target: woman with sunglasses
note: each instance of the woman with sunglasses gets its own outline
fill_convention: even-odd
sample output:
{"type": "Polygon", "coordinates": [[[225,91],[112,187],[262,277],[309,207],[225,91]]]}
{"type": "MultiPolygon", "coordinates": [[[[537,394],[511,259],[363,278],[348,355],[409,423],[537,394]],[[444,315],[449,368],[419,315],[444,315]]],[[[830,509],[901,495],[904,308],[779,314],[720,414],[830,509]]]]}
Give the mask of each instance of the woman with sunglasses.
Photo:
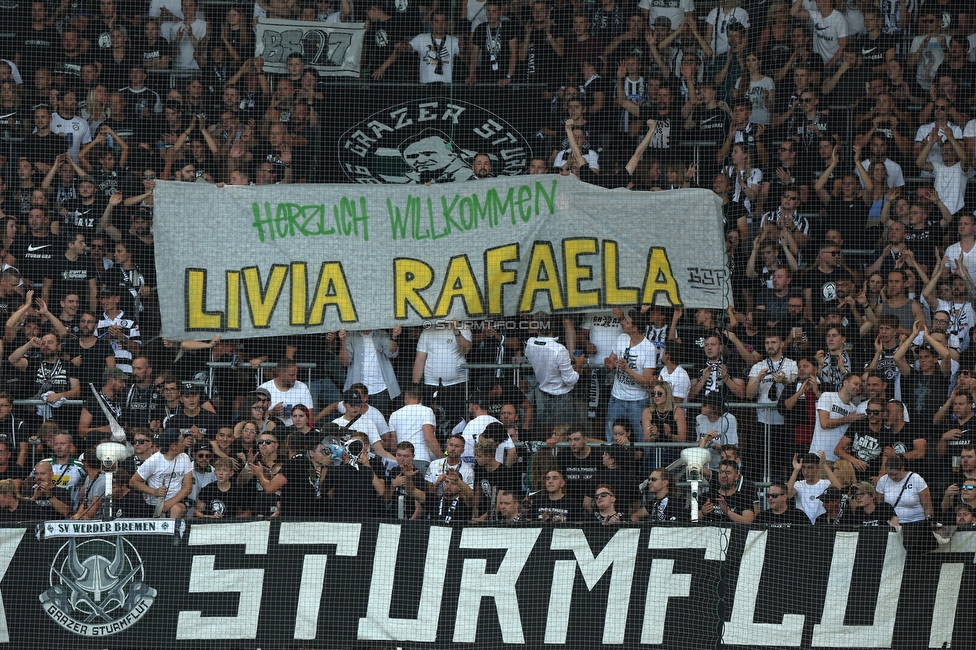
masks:
{"type": "Polygon", "coordinates": [[[886,501],[878,501],[876,497],[877,492],[873,484],[867,480],[857,484],[853,503],[851,504],[850,519],[846,523],[854,523],[860,526],[881,526],[887,523],[892,526],[899,526],[898,518],[893,507],[886,501]]]}
{"type": "MultiPolygon", "coordinates": [[[[687,426],[685,413],[683,409],[675,405],[670,384],[666,382],[657,382],[650,390],[651,405],[643,410],[641,419],[645,442],[685,442],[687,438],[687,426]]],[[[661,452],[661,462],[654,461],[656,466],[666,466],[677,459],[680,450],[676,448],[663,448],[661,452]]],[[[644,455],[649,460],[654,455],[644,455]]]]}
{"type": "Polygon", "coordinates": [[[276,475],[281,471],[283,464],[283,459],[279,459],[279,442],[277,436],[268,432],[262,432],[257,440],[258,454],[250,453],[244,466],[238,478],[238,484],[245,486],[257,477],[257,472],[261,472],[265,480],[254,480],[254,498],[251,510],[253,515],[257,518],[266,518],[280,515],[280,491],[270,494],[265,491],[263,484],[273,480],[276,475]]]}

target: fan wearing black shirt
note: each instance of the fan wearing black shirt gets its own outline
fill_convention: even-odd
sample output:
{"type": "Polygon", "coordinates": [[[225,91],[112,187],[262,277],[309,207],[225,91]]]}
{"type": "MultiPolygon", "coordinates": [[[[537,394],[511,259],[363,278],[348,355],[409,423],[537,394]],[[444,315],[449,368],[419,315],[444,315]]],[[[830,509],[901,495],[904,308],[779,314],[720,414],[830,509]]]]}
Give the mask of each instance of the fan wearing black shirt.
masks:
{"type": "Polygon", "coordinates": [[[756,485],[740,476],[738,464],[734,461],[722,460],[718,473],[719,483],[718,488],[702,507],[702,512],[709,520],[718,521],[730,521],[734,523],[752,523],[755,519],[758,500],[756,485]]]}
{"type": "Polygon", "coordinates": [[[63,254],[50,261],[49,276],[44,278],[42,298],[46,303],[59,302],[69,294],[86,297],[90,306],[94,307],[97,303],[98,282],[96,271],[91,257],[85,254],[87,246],[85,233],[71,228],[60,236],[65,247],[63,254]]]}
{"type": "Polygon", "coordinates": [[[44,278],[52,277],[52,261],[56,260],[58,256],[63,254],[64,248],[59,237],[51,233],[49,215],[40,207],[32,207],[29,212],[28,219],[29,232],[17,236],[10,248],[10,253],[17,259],[17,267],[23,275],[23,279],[37,285],[41,285],[44,278]]]}
{"type": "Polygon", "coordinates": [[[128,380],[128,375],[117,368],[106,368],[103,372],[103,380],[101,389],[97,396],[92,394],[88,385],[82,392],[82,397],[85,403],[81,413],[78,429],[80,435],[84,440],[93,431],[97,432],[92,440],[113,434],[109,422],[102,409],[103,404],[119,423],[122,419],[122,404],[128,380]]]}
{"type": "MultiPolygon", "coordinates": [[[[474,488],[476,508],[478,513],[477,520],[481,521],[494,520],[497,515],[496,502],[498,493],[501,489],[518,494],[521,490],[521,474],[513,468],[500,463],[495,459],[495,454],[498,444],[492,439],[480,438],[474,447],[474,454],[476,465],[474,471],[474,488]]],[[[490,435],[487,427],[484,435],[490,435]]]]}
{"type": "Polygon", "coordinates": [[[809,525],[809,518],[803,512],[792,506],[787,496],[788,487],[776,481],[767,490],[766,495],[769,502],[769,508],[757,514],[754,523],[771,527],[787,527],[805,525],[809,525]]]}
{"type": "Polygon", "coordinates": [[[108,197],[97,191],[97,182],[92,176],[84,175],[79,178],[78,185],[78,197],[68,199],[62,202],[60,210],[60,216],[64,226],[70,226],[94,235],[100,219],[108,203],[108,197]]]}
{"type": "Polygon", "coordinates": [[[195,440],[213,440],[219,427],[218,417],[212,412],[205,410],[200,406],[204,392],[203,387],[197,384],[188,382],[183,384],[181,388],[181,394],[182,410],[169,418],[163,423],[164,428],[172,428],[180,430],[186,430],[193,435],[195,440]]]}
{"type": "Polygon", "coordinates": [[[866,526],[883,526],[887,524],[894,526],[898,526],[898,520],[893,507],[885,501],[878,501],[876,489],[872,483],[868,481],[857,483],[852,509],[846,513],[847,517],[842,519],[840,523],[849,525],[866,526]]]}
{"type": "Polygon", "coordinates": [[[454,523],[463,524],[468,522],[472,519],[473,509],[467,502],[460,489],[460,485],[466,485],[457,472],[452,471],[447,473],[443,482],[440,498],[428,508],[427,519],[432,522],[445,523],[454,523]]]}
{"type": "Polygon", "coordinates": [[[415,455],[415,449],[412,443],[405,441],[398,444],[396,450],[396,458],[398,465],[390,470],[386,487],[383,496],[387,506],[395,516],[399,507],[398,503],[392,503],[395,498],[401,497],[413,499],[413,509],[408,519],[417,520],[423,516],[426,491],[417,485],[417,481],[422,481],[423,477],[418,469],[413,463],[415,455]]]}
{"type": "Polygon", "coordinates": [[[217,480],[203,487],[198,495],[194,514],[195,519],[209,518],[213,519],[234,518],[250,518],[249,494],[245,489],[232,482],[234,471],[233,461],[229,458],[218,458],[213,465],[213,470],[217,480]]]}
{"type": "Polygon", "coordinates": [[[523,509],[530,519],[551,523],[577,523],[584,520],[584,512],[579,501],[566,494],[566,481],[561,470],[553,469],[546,474],[545,481],[545,491],[532,492],[527,496],[523,509]]]}
{"type": "MultiPolygon", "coordinates": [[[[279,472],[269,479],[261,467],[260,455],[254,462],[254,474],[258,479],[265,494],[274,494],[280,490],[280,504],[282,516],[296,519],[321,518],[330,512],[331,506],[328,494],[332,488],[336,466],[330,469],[327,465],[331,452],[327,444],[322,444],[303,435],[299,434],[291,436],[290,442],[292,450],[299,453],[285,462],[279,472]]],[[[222,458],[218,462],[231,460],[222,458]]]]}
{"type": "Polygon", "coordinates": [[[672,473],[665,468],[657,468],[651,472],[647,482],[647,492],[650,496],[645,496],[645,504],[630,517],[633,522],[647,519],[652,522],[673,521],[686,521],[690,520],[690,514],[680,498],[671,488],[674,479],[672,473]]]}

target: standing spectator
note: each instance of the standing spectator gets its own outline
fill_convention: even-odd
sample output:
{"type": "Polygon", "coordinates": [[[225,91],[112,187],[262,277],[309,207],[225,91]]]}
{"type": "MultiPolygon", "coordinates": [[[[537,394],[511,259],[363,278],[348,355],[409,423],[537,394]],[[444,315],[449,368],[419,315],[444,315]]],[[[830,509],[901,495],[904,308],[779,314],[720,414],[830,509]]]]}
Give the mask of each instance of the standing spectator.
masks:
{"type": "Polygon", "coordinates": [[[436,423],[433,410],[421,403],[422,397],[418,389],[409,385],[403,392],[404,406],[393,413],[389,420],[389,426],[397,442],[410,442],[414,445],[415,455],[414,464],[426,476],[431,461],[442,457],[440,445],[436,437],[436,423]]]}
{"type": "MultiPolygon", "coordinates": [[[[627,418],[635,431],[642,428],[641,421],[642,413],[648,407],[647,388],[656,381],[655,374],[657,348],[644,335],[647,323],[645,314],[636,309],[628,309],[621,320],[622,333],[617,337],[613,350],[604,361],[607,371],[613,373],[614,381],[608,406],[606,430],[606,438],[608,442],[613,443],[613,423],[619,418],[627,418]]],[[[636,441],[643,442],[644,435],[639,433],[636,441]]]]}
{"type": "Polygon", "coordinates": [[[469,329],[459,329],[456,319],[450,323],[450,327],[443,329],[424,329],[417,342],[417,350],[412,373],[412,382],[419,385],[422,380],[426,390],[425,398],[436,392],[436,398],[431,402],[444,416],[446,426],[452,427],[464,418],[465,386],[467,379],[467,371],[459,366],[466,363],[465,355],[472,347],[472,335],[469,329]]]}
{"type": "Polygon", "coordinates": [[[950,214],[955,215],[963,208],[965,201],[967,178],[965,170],[969,165],[962,145],[953,133],[953,129],[941,126],[937,131],[933,129],[925,137],[923,146],[918,152],[915,162],[919,169],[932,175],[936,192],[940,200],[950,214]],[[950,145],[941,149],[941,161],[930,159],[930,153],[936,143],[941,137],[950,145]]]}
{"type": "Polygon", "coordinates": [[[174,18],[179,18],[181,22],[165,22],[160,25],[161,35],[171,44],[177,55],[172,62],[173,69],[185,69],[196,70],[201,68],[206,62],[206,50],[209,38],[208,24],[198,12],[197,0],[182,0],[181,7],[182,16],[170,15],[174,18]]]}
{"type": "Polygon", "coordinates": [[[845,434],[850,424],[863,419],[864,415],[856,412],[856,404],[852,401],[860,394],[861,384],[861,379],[859,375],[849,372],[844,375],[840,386],[837,392],[823,392],[817,401],[817,418],[809,453],[815,453],[820,449],[826,450],[827,460],[836,461],[837,457],[834,452],[838,442],[845,434]]]}
{"type": "Polygon", "coordinates": [[[353,384],[361,383],[367,386],[369,398],[373,405],[385,414],[390,412],[391,402],[401,394],[390,359],[396,358],[398,354],[398,346],[397,339],[402,331],[402,326],[398,325],[389,333],[383,330],[364,330],[348,333],[343,328],[337,333],[340,341],[339,362],[348,369],[343,390],[349,390],[353,384]]]}
{"type": "Polygon", "coordinates": [[[372,75],[372,79],[383,79],[385,72],[398,58],[399,52],[414,51],[419,55],[419,78],[421,84],[439,83],[452,84],[453,61],[460,56],[459,41],[456,37],[447,33],[449,23],[446,13],[436,10],[431,17],[432,31],[418,34],[407,43],[399,43],[389,57],[372,75]]]}
{"type": "Polygon", "coordinates": [[[795,454],[792,461],[793,471],[787,483],[788,491],[788,498],[795,498],[796,508],[804,513],[808,518],[811,524],[815,523],[818,517],[826,511],[820,497],[831,485],[840,490],[844,487],[837,479],[825,459],[826,453],[820,449],[817,454],[809,453],[804,455],[801,461],[795,454]],[[828,479],[819,479],[821,469],[826,473],[828,479]],[[796,482],[801,471],[803,475],[803,482],[796,482]]]}
{"type": "Polygon", "coordinates": [[[82,145],[88,144],[93,139],[87,122],[80,116],[76,114],[78,103],[76,93],[73,89],[67,89],[60,95],[57,104],[57,111],[52,115],[51,124],[51,132],[64,137],[64,142],[67,146],[67,151],[75,162],[79,161],[78,154],[82,145]]]}
{"type": "Polygon", "coordinates": [[[555,336],[540,336],[541,332],[551,332],[550,315],[541,312],[533,315],[529,325],[530,336],[525,347],[525,356],[531,365],[538,383],[536,394],[536,419],[542,432],[549,432],[556,424],[573,423],[578,419],[574,411],[571,394],[579,379],[579,373],[586,359],[584,355],[572,357],[564,345],[558,342],[555,336]]]}
{"type": "Polygon", "coordinates": [[[758,492],[754,483],[740,476],[737,463],[730,460],[723,460],[720,465],[718,487],[706,501],[703,505],[701,512],[707,520],[737,523],[752,523],[757,513],[759,500],[758,492]]]}
{"type": "Polygon", "coordinates": [[[815,53],[819,54],[828,70],[840,64],[848,39],[848,24],[845,16],[833,8],[833,0],[815,0],[812,6],[805,3],[794,3],[790,9],[791,15],[802,20],[809,20],[814,37],[813,48],[815,53]]]}
{"type": "Polygon", "coordinates": [[[771,469],[775,475],[778,470],[786,468],[792,445],[788,443],[784,417],[777,409],[779,399],[788,385],[792,385],[796,380],[798,372],[796,362],[784,356],[784,341],[781,333],[776,330],[768,330],[765,337],[766,358],[752,366],[746,390],[747,397],[754,399],[761,404],[769,404],[771,408],[761,409],[757,412],[757,420],[768,432],[769,448],[762,444],[757,446],[763,453],[756,457],[768,457],[771,469]]]}
{"type": "Polygon", "coordinates": [[[98,294],[103,312],[94,333],[95,338],[108,338],[116,359],[116,367],[127,373],[132,373],[131,361],[141,348],[141,342],[138,322],[123,312],[118,306],[121,298],[120,289],[116,286],[104,286],[98,294]]]}
{"type": "Polygon", "coordinates": [[[297,380],[298,374],[298,368],[296,362],[291,359],[286,358],[278,361],[275,378],[264,383],[259,387],[268,391],[272,405],[268,412],[270,416],[276,417],[286,426],[291,426],[291,407],[297,404],[303,404],[311,410],[314,406],[312,396],[306,384],[297,380]]]}
{"type": "Polygon", "coordinates": [[[472,466],[461,459],[465,446],[465,440],[462,434],[452,434],[447,442],[445,455],[430,462],[425,476],[428,491],[437,492],[446,479],[445,475],[449,472],[457,472],[461,479],[469,489],[473,488],[474,482],[474,474],[472,466]]]}

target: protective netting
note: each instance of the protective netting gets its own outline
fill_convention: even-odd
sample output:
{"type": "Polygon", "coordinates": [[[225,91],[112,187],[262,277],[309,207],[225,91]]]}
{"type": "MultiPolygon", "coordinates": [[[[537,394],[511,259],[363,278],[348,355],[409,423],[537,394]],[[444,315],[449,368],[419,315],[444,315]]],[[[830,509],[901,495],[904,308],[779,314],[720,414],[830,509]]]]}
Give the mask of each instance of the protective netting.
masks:
{"type": "Polygon", "coordinates": [[[721,2],[414,2],[409,0],[232,2],[0,1],[0,208],[4,222],[0,298],[4,328],[0,402],[0,642],[22,647],[162,648],[733,647],[972,647],[976,440],[972,435],[973,216],[967,183],[976,149],[972,20],[965,4],[721,2]]]}

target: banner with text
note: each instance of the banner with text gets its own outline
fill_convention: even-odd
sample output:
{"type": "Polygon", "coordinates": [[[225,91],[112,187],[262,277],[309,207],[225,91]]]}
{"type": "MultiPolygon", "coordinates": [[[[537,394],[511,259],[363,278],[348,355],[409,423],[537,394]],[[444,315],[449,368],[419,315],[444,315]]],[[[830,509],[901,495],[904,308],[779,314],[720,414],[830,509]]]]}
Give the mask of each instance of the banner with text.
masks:
{"type": "Polygon", "coordinates": [[[322,76],[340,76],[359,77],[364,34],[362,23],[312,22],[259,18],[256,29],[256,55],[263,58],[265,72],[287,74],[287,57],[293,53],[303,55],[306,66],[316,70],[322,76]]]}
{"type": "Polygon", "coordinates": [[[373,522],[275,521],[191,525],[187,536],[106,533],[88,538],[91,522],[56,522],[79,530],[77,536],[36,539],[34,528],[0,528],[0,644],[18,648],[194,648],[369,647],[478,648],[523,647],[704,649],[717,647],[914,648],[972,647],[976,593],[976,532],[959,532],[936,553],[907,558],[899,535],[877,527],[842,532],[831,528],[609,527],[453,527],[373,522]]]}
{"type": "Polygon", "coordinates": [[[712,191],[696,190],[642,193],[596,188],[573,177],[524,175],[473,182],[420,185],[290,185],[217,187],[204,184],[157,182],[155,194],[156,260],[163,336],[180,339],[221,333],[233,336],[284,335],[315,331],[391,328],[398,324],[430,327],[440,320],[488,321],[542,310],[552,313],[590,311],[639,303],[722,309],[728,302],[721,202],[712,191]]]}

